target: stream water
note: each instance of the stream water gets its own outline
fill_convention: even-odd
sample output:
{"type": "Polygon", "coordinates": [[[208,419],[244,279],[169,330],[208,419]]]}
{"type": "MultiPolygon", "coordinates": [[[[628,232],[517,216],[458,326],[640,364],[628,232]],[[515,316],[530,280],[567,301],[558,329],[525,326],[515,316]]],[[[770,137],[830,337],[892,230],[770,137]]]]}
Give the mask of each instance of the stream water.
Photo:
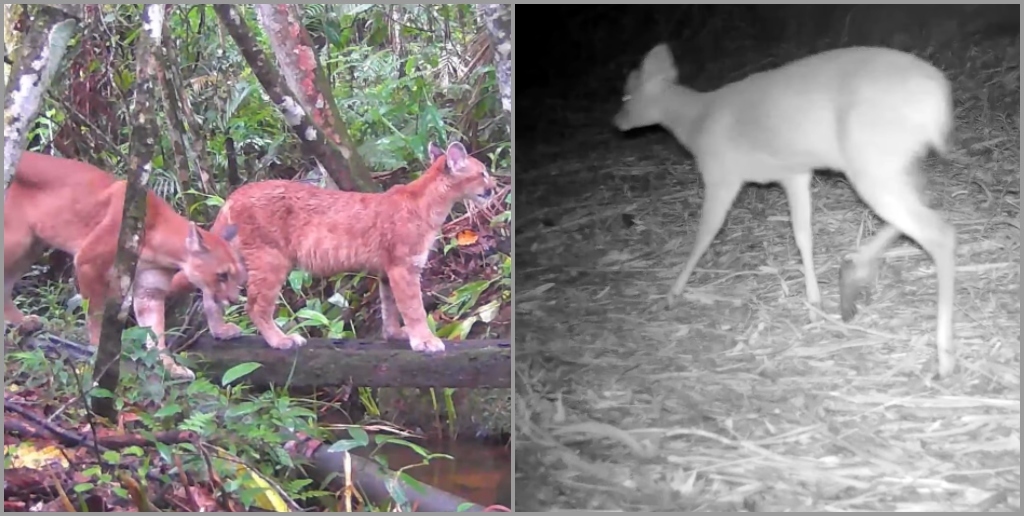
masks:
{"type": "MultiPolygon", "coordinates": [[[[511,508],[511,454],[507,447],[470,439],[450,440],[416,441],[417,444],[432,452],[450,455],[454,459],[432,458],[429,464],[417,466],[406,470],[409,475],[420,481],[478,504],[486,506],[498,504],[511,508]]],[[[417,452],[405,446],[393,444],[385,444],[375,454],[385,457],[389,469],[396,470],[408,465],[421,463],[423,459],[417,452]]],[[[366,456],[357,449],[354,453],[366,456]]]]}

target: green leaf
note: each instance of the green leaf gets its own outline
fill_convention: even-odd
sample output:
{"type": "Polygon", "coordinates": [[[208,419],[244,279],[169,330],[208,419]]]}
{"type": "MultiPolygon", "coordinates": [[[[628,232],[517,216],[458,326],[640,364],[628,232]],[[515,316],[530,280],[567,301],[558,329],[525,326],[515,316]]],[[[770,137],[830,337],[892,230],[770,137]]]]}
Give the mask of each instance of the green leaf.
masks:
{"type": "Polygon", "coordinates": [[[81,493],[90,490],[94,488],[94,483],[85,482],[87,483],[76,484],[73,489],[77,493],[81,493]]]}
{"type": "Polygon", "coordinates": [[[468,336],[474,324],[479,320],[477,316],[472,316],[460,322],[459,327],[459,340],[465,340],[468,336]]]}
{"type": "Polygon", "coordinates": [[[182,408],[179,404],[171,403],[160,408],[154,415],[154,416],[158,418],[162,418],[172,416],[177,414],[181,412],[182,408]]]}
{"type": "Polygon", "coordinates": [[[378,434],[375,439],[378,445],[382,445],[387,443],[405,446],[411,449],[421,456],[425,457],[430,455],[430,452],[421,446],[398,437],[378,434]]]}
{"type": "Polygon", "coordinates": [[[330,322],[325,315],[320,312],[307,308],[303,308],[296,313],[297,318],[306,320],[310,320],[321,326],[330,326],[330,322]]]}
{"type": "Polygon", "coordinates": [[[247,402],[232,406],[226,411],[225,416],[228,417],[237,417],[247,415],[256,412],[261,407],[255,403],[247,402]]]}
{"type": "Polygon", "coordinates": [[[288,283],[294,292],[300,292],[303,286],[310,284],[311,278],[309,274],[301,270],[297,269],[288,274],[288,283]]]}
{"type": "Polygon", "coordinates": [[[408,504],[408,499],[399,482],[393,476],[386,479],[386,486],[390,496],[404,511],[408,504]]]}
{"type": "Polygon", "coordinates": [[[110,391],[104,388],[100,387],[94,387],[90,392],[91,396],[95,398],[112,398],[116,397],[110,391]]]}
{"type": "Polygon", "coordinates": [[[251,373],[263,365],[255,362],[248,362],[234,366],[224,373],[221,382],[221,386],[226,386],[232,382],[251,373]]]}
{"type": "Polygon", "coordinates": [[[436,336],[442,339],[450,339],[453,335],[457,334],[461,334],[462,325],[461,321],[455,321],[448,324],[439,329],[435,332],[436,336]]]}
{"type": "Polygon", "coordinates": [[[335,453],[346,452],[356,448],[366,446],[354,440],[348,439],[344,440],[340,440],[335,442],[328,448],[328,452],[335,453]]]}
{"type": "Polygon", "coordinates": [[[403,470],[400,474],[401,480],[407,485],[417,492],[423,495],[426,491],[426,488],[424,484],[410,475],[403,470]]]}
{"type": "Polygon", "coordinates": [[[359,427],[353,427],[348,429],[350,436],[356,441],[360,443],[364,446],[369,445],[369,437],[366,431],[359,427]]]}

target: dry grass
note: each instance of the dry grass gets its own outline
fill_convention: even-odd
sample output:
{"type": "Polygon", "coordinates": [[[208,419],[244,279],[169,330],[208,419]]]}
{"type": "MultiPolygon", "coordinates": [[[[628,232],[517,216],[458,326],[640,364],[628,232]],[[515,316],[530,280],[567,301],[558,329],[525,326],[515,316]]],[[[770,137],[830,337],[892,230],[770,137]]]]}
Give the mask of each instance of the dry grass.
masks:
{"type": "Polygon", "coordinates": [[[950,159],[927,161],[930,200],[955,226],[959,237],[955,336],[959,349],[959,371],[947,381],[933,380],[936,285],[933,262],[916,244],[904,238],[888,251],[872,297],[850,325],[839,320],[837,283],[840,258],[876,229],[878,221],[843,180],[819,176],[813,186],[816,263],[827,316],[811,325],[785,195],[779,187],[745,189],[694,276],[678,309],[669,311],[659,306],[689,252],[699,216],[700,182],[692,162],[668,135],[658,130],[629,140],[614,134],[608,119],[616,106],[602,106],[580,121],[575,139],[558,148],[537,146],[527,169],[517,164],[519,178],[516,250],[516,420],[517,510],[557,509],[727,511],[1020,511],[1020,417],[1019,42],[981,42],[969,50],[934,57],[954,81],[957,92],[957,150],[950,159]]]}

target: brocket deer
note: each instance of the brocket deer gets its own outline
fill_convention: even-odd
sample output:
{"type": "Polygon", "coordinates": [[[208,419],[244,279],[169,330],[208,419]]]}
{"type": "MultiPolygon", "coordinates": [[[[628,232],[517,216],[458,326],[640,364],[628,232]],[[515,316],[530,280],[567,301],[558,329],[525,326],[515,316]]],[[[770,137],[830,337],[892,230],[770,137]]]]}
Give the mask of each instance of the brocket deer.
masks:
{"type": "Polygon", "coordinates": [[[844,321],[855,315],[854,297],[871,274],[881,252],[903,233],[919,243],[935,260],[938,282],[937,327],[938,373],[945,377],[954,371],[953,316],[956,238],[953,227],[925,204],[920,190],[919,161],[931,148],[944,155],[953,120],[952,86],[940,70],[916,56],[892,49],[869,47],[835,49],[806,57],[772,70],[757,73],[709,92],[699,92],[677,83],[678,73],[669,47],[663,43],[650,50],[639,67],[628,75],[621,107],[613,121],[620,131],[657,124],[665,128],[695,156],[705,187],[700,221],[693,250],[669,293],[668,304],[673,307],[695,267],[721,227],[735,197],[746,182],[781,184],[789,200],[791,220],[804,271],[807,302],[820,310],[821,298],[813,260],[810,184],[814,167],[843,171],[861,198],[888,224],[846,261],[841,269],[841,310],[844,321]]]}

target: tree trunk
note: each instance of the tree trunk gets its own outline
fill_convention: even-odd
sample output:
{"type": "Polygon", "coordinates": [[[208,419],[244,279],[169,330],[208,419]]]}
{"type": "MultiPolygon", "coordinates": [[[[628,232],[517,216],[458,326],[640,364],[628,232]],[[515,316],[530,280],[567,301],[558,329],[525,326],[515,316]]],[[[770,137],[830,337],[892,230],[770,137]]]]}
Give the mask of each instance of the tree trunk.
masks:
{"type": "MultiPolygon", "coordinates": [[[[345,184],[349,164],[342,149],[336,146],[329,145],[323,133],[313,123],[311,118],[295,100],[280,72],[258,45],[249,28],[237,11],[236,6],[225,4],[215,4],[214,8],[223,26],[233,39],[270,99],[280,110],[286,122],[298,137],[303,153],[317,159],[326,170],[334,188],[345,184]]],[[[373,187],[379,192],[379,186],[373,183],[373,187]]]]}
{"type": "Polygon", "coordinates": [[[158,56],[156,60],[157,64],[156,75],[164,101],[164,111],[166,115],[165,125],[171,145],[173,162],[183,198],[185,202],[187,216],[195,203],[195,197],[187,192],[191,189],[191,169],[187,150],[188,146],[184,133],[186,129],[181,117],[181,108],[177,94],[182,83],[169,77],[171,67],[168,52],[168,48],[171,43],[168,33],[164,33],[164,44],[153,48],[158,56]]]}
{"type": "Polygon", "coordinates": [[[180,118],[182,135],[188,143],[185,147],[186,157],[190,163],[195,163],[202,188],[205,193],[215,193],[215,185],[210,176],[213,166],[210,160],[211,155],[206,146],[207,135],[203,133],[196,121],[196,117],[187,93],[185,89],[186,83],[175,64],[181,62],[173,40],[169,33],[164,35],[162,50],[163,58],[163,63],[167,65],[165,69],[169,75],[169,82],[173,89],[172,93],[178,100],[177,104],[180,109],[180,118]]]}
{"type": "Polygon", "coordinates": [[[332,166],[322,163],[330,176],[341,189],[369,192],[380,191],[355,148],[351,142],[326,77],[321,70],[308,33],[302,24],[298,7],[292,4],[256,4],[257,13],[275,55],[278,65],[282,69],[285,82],[303,110],[310,116],[316,128],[323,132],[329,145],[337,147],[344,160],[332,166]],[[337,168],[337,164],[346,164],[344,168],[337,168]]]}
{"type": "Polygon", "coordinates": [[[512,18],[514,6],[507,4],[478,4],[478,12],[490,36],[495,53],[496,74],[500,90],[502,105],[506,118],[506,123],[511,124],[512,112],[512,81],[513,43],[512,18]]]}
{"type": "Polygon", "coordinates": [[[13,10],[13,15],[18,16],[19,9],[29,9],[30,17],[19,17],[18,23],[32,24],[19,30],[14,27],[14,40],[18,31],[24,35],[19,45],[11,49],[13,62],[10,89],[6,91],[4,121],[4,166],[5,192],[11,181],[20,156],[25,147],[28,131],[39,110],[43,96],[58,68],[67,49],[68,43],[76,31],[80,20],[81,5],[68,5],[55,6],[45,5],[21,5],[13,10]]]}
{"type": "MultiPolygon", "coordinates": [[[[154,82],[157,66],[154,47],[160,44],[165,8],[162,4],[146,4],[142,13],[142,27],[136,49],[137,71],[131,120],[135,122],[131,135],[129,155],[129,168],[115,263],[115,273],[118,279],[119,290],[105,300],[103,317],[95,369],[98,374],[98,385],[111,393],[115,393],[119,381],[122,335],[128,316],[140,248],[145,238],[145,221],[147,209],[147,184],[156,134],[154,123],[154,82]]],[[[117,411],[113,398],[99,397],[93,399],[96,413],[112,421],[117,421],[117,411]]]]}

